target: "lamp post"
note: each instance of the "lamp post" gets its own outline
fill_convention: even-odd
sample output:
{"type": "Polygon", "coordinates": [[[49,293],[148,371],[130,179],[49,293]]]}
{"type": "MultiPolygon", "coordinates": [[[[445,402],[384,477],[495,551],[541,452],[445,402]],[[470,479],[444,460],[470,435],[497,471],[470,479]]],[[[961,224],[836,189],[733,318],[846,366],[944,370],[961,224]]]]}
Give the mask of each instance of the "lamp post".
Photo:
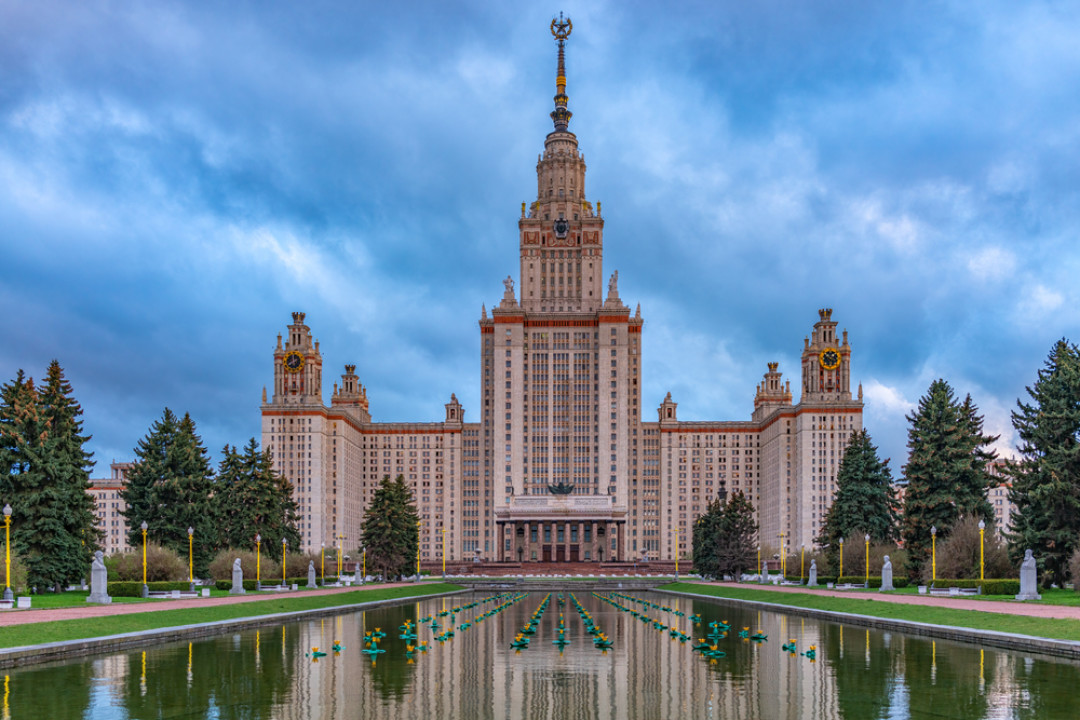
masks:
{"type": "Polygon", "coordinates": [[[936,581],[936,538],[937,530],[936,526],[932,526],[931,530],[932,542],[932,586],[936,581]]]}
{"type": "Polygon", "coordinates": [[[143,585],[141,595],[144,599],[149,596],[149,592],[147,582],[147,535],[148,525],[144,520],[140,526],[142,534],[143,548],[143,585]]]}
{"type": "Polygon", "coordinates": [[[779,535],[780,541],[780,554],[781,576],[781,583],[786,579],[786,562],[784,544],[784,534],[782,531],[779,535]]]}
{"type": "Polygon", "coordinates": [[[442,578],[444,582],[446,579],[446,548],[445,535],[446,529],[444,525],[441,529],[442,537],[442,578]]]}
{"type": "Polygon", "coordinates": [[[193,567],[193,527],[189,526],[187,530],[189,541],[189,590],[194,592],[193,567]]]}
{"type": "Polygon", "coordinates": [[[321,585],[325,587],[325,541],[321,542],[320,555],[320,567],[321,585]]]}
{"type": "Polygon", "coordinates": [[[978,525],[980,534],[980,582],[984,581],[984,540],[985,524],[984,520],[980,520],[978,525]]]}
{"type": "Polygon", "coordinates": [[[362,571],[361,584],[366,584],[366,545],[361,548],[362,552],[362,571]]]}
{"type": "Polygon", "coordinates": [[[805,544],[801,544],[801,549],[800,572],[800,584],[802,583],[804,578],[805,572],[805,544]]]}
{"type": "Polygon", "coordinates": [[[282,588],[284,591],[286,584],[286,575],[287,553],[287,538],[283,536],[282,545],[283,543],[282,568],[282,588]]]}
{"type": "Polygon", "coordinates": [[[14,600],[10,582],[10,532],[12,509],[9,504],[5,504],[3,510],[5,526],[5,549],[6,587],[4,592],[3,599],[10,602],[14,600]]]}
{"type": "Polygon", "coordinates": [[[257,533],[255,537],[257,548],[256,582],[256,590],[261,590],[261,534],[257,533]]]}
{"type": "Polygon", "coordinates": [[[418,520],[417,525],[418,543],[417,547],[416,566],[416,582],[420,582],[420,561],[421,539],[421,521],[418,520]]]}
{"type": "Polygon", "coordinates": [[[762,545],[758,544],[757,549],[757,572],[761,572],[761,546],[762,545]]]}
{"type": "Polygon", "coordinates": [[[341,583],[343,552],[343,540],[344,536],[343,533],[338,533],[338,542],[337,573],[338,579],[337,581],[340,586],[341,583]]]}
{"type": "Polygon", "coordinates": [[[864,538],[865,542],[865,583],[867,588],[869,588],[869,547],[870,537],[867,533],[864,538]]]}
{"type": "Polygon", "coordinates": [[[839,574],[837,580],[838,584],[843,575],[843,554],[844,538],[840,536],[839,541],[840,548],[839,563],[839,574]]]}

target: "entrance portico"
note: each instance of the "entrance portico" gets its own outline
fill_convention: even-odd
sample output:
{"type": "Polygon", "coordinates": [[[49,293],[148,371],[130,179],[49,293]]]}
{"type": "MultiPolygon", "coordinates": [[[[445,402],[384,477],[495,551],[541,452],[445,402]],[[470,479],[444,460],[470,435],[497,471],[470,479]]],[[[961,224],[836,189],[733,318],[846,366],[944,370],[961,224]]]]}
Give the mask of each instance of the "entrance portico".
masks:
{"type": "Polygon", "coordinates": [[[496,508],[496,520],[499,548],[498,559],[508,562],[593,562],[620,561],[626,557],[625,542],[626,509],[615,506],[613,496],[548,495],[544,496],[516,496],[506,508],[496,508]]]}

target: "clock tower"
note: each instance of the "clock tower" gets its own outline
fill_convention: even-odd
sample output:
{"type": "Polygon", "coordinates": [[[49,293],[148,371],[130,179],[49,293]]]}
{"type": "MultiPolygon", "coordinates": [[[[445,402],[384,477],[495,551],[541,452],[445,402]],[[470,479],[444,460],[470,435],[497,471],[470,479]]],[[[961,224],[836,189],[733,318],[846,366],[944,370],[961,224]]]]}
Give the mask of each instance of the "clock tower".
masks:
{"type": "Polygon", "coordinates": [[[831,319],[832,308],[819,309],[819,320],[814,326],[812,336],[805,339],[802,355],[802,368],[803,374],[802,403],[827,401],[840,402],[851,402],[852,398],[850,388],[850,364],[851,350],[845,329],[841,337],[837,337],[837,323],[831,319]]]}
{"type": "Polygon", "coordinates": [[[565,54],[565,41],[572,29],[569,19],[552,20],[552,32],[558,42],[558,57],[553,131],[547,135],[536,167],[538,184],[537,199],[530,204],[523,203],[519,229],[521,305],[526,312],[597,312],[603,303],[602,280],[603,221],[598,202],[595,208],[586,198],[585,187],[586,163],[579,150],[577,136],[567,128],[572,114],[567,108],[565,54]]]}
{"type": "Polygon", "coordinates": [[[273,405],[306,405],[322,403],[321,380],[322,360],[318,340],[313,340],[310,329],[305,323],[305,312],[292,312],[293,323],[288,326],[288,338],[283,344],[281,334],[278,335],[274,356],[274,382],[273,405]]]}

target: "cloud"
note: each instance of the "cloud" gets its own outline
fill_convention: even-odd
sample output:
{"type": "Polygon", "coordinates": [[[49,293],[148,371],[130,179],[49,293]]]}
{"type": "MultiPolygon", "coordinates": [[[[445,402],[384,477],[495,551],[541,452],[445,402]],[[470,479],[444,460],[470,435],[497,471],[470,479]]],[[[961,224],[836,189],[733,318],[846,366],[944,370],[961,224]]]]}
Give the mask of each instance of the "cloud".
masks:
{"type": "Polygon", "coordinates": [[[967,267],[970,273],[978,280],[994,281],[1011,278],[1018,264],[1014,254],[1000,247],[988,247],[969,254],[967,261],[967,267]]]}

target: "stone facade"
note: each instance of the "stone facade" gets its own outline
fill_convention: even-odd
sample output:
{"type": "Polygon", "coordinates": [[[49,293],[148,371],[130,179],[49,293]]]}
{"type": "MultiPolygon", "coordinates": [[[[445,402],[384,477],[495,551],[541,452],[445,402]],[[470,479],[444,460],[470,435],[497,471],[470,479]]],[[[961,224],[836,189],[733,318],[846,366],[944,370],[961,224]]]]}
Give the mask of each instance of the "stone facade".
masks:
{"type": "Polygon", "coordinates": [[[128,472],[133,464],[129,462],[120,463],[114,462],[110,465],[110,477],[91,479],[89,491],[95,502],[95,514],[98,519],[98,527],[103,533],[102,549],[106,555],[118,552],[127,552],[134,549],[127,542],[128,527],[126,519],[122,513],[126,505],[120,494],[128,472]]]}
{"type": "Polygon", "coordinates": [[[442,423],[376,423],[354,365],[347,365],[327,407],[322,400],[322,356],[302,313],[298,312],[274,350],[274,392],[262,402],[262,438],[280,472],[293,483],[300,509],[304,550],[342,541],[347,550],[357,547],[364,509],[381,478],[402,474],[414,492],[422,520],[421,557],[426,561],[474,559],[523,562],[669,560],[690,556],[692,523],[719,491],[744,491],[758,509],[763,546],[812,544],[835,491],[835,475],[849,436],[862,425],[862,392],[850,392],[852,351],[845,331],[839,334],[830,309],[823,309],[802,349],[800,402],[794,405],[791,387],[772,362],[757,390],[752,415],[747,421],[683,422],[670,392],[660,405],[656,422],[644,422],[641,394],[644,319],[619,298],[617,271],[604,280],[602,207],[586,199],[586,165],[568,121],[563,36],[559,44],[555,124],[537,161],[537,198],[523,205],[519,225],[519,293],[508,276],[500,303],[480,314],[481,402],[479,422],[463,423],[464,410],[452,394],[442,423]]]}

